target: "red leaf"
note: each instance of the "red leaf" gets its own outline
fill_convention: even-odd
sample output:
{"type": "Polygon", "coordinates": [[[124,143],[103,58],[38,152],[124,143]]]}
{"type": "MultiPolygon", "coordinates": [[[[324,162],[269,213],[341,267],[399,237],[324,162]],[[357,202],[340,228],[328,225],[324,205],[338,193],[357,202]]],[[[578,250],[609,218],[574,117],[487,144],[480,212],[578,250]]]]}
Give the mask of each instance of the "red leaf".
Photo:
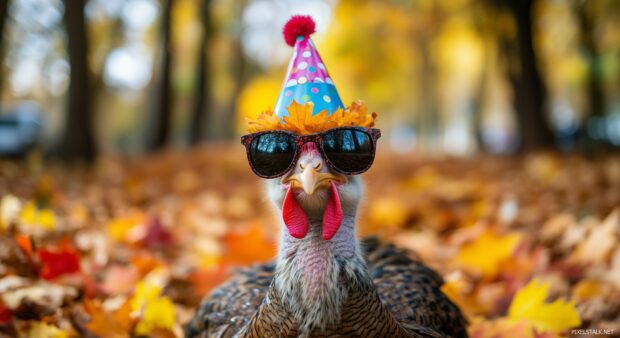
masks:
{"type": "Polygon", "coordinates": [[[0,325],[2,325],[8,323],[12,320],[12,311],[4,305],[5,304],[0,303],[0,325]]]}
{"type": "Polygon", "coordinates": [[[40,272],[41,277],[45,279],[52,279],[61,275],[73,273],[80,271],[80,258],[79,254],[71,244],[69,241],[64,241],[59,248],[43,249],[38,250],[37,253],[41,261],[42,265],[40,272]]]}
{"type": "Polygon", "coordinates": [[[146,234],[142,240],[141,239],[141,244],[146,247],[153,248],[159,248],[167,245],[172,242],[172,236],[170,232],[162,225],[161,221],[157,218],[152,218],[148,221],[147,226],[146,234]]]}

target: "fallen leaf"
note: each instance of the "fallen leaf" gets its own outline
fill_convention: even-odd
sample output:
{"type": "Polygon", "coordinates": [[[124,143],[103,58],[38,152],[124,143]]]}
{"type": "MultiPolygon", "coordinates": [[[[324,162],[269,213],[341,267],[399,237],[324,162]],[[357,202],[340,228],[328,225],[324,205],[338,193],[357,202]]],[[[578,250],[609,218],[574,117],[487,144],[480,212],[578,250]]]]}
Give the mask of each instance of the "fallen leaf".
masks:
{"type": "Polygon", "coordinates": [[[65,274],[76,273],[80,271],[80,256],[79,254],[68,240],[64,240],[58,247],[52,248],[43,248],[38,250],[37,253],[42,265],[40,273],[41,277],[49,280],[65,274]]]}
{"type": "Polygon", "coordinates": [[[482,314],[484,313],[484,308],[477,302],[474,285],[472,281],[467,280],[463,273],[459,271],[452,273],[445,277],[445,283],[441,286],[441,290],[452,302],[456,303],[463,312],[469,317],[482,314]]]}
{"type": "Polygon", "coordinates": [[[408,214],[407,209],[401,200],[389,197],[382,197],[375,200],[370,206],[369,220],[374,225],[371,229],[375,230],[386,227],[393,229],[401,228],[407,220],[408,214]]]}
{"type": "Polygon", "coordinates": [[[19,214],[22,207],[21,201],[13,195],[7,193],[0,201],[0,231],[3,231],[7,229],[11,223],[18,219],[19,214]]]}
{"type": "Polygon", "coordinates": [[[2,325],[8,323],[12,320],[12,311],[8,308],[5,306],[3,302],[0,302],[0,325],[2,325]]]}
{"type": "Polygon", "coordinates": [[[143,212],[134,210],[123,217],[116,218],[108,222],[106,229],[109,236],[114,240],[121,242],[131,242],[135,239],[131,235],[133,229],[142,225],[145,221],[145,216],[143,212]]]}
{"type": "Polygon", "coordinates": [[[26,255],[30,258],[32,258],[33,251],[33,247],[32,238],[27,235],[19,234],[15,236],[15,240],[18,245],[26,255]]]}
{"type": "Polygon", "coordinates": [[[135,334],[149,336],[153,330],[159,329],[172,330],[175,323],[175,312],[174,305],[171,299],[168,297],[162,296],[164,297],[158,297],[147,302],[144,306],[140,320],[137,324],[135,330],[135,334]]]}
{"type": "Polygon", "coordinates": [[[576,327],[581,324],[581,320],[575,307],[575,303],[571,301],[566,302],[559,299],[549,303],[545,302],[548,296],[549,284],[543,284],[534,279],[523,288],[516,293],[509,308],[508,314],[508,318],[514,321],[527,321],[528,325],[541,332],[550,332],[559,333],[570,328],[576,327]]]}
{"type": "Polygon", "coordinates": [[[44,208],[39,208],[35,201],[28,201],[23,208],[20,213],[19,218],[20,223],[24,226],[36,229],[38,228],[49,231],[54,229],[56,225],[56,218],[55,214],[52,209],[44,208]]]}
{"type": "Polygon", "coordinates": [[[53,325],[42,322],[31,322],[27,331],[23,332],[23,334],[20,334],[20,338],[67,338],[70,336],[69,333],[53,325]]]}
{"type": "Polygon", "coordinates": [[[491,231],[487,231],[472,242],[464,245],[457,254],[455,260],[456,264],[473,272],[489,278],[498,275],[500,264],[511,257],[521,239],[521,235],[514,233],[503,235],[498,235],[491,231]]]}
{"type": "Polygon", "coordinates": [[[129,301],[125,301],[120,308],[113,311],[103,309],[100,304],[87,299],[84,302],[84,308],[90,317],[90,322],[85,324],[86,328],[101,338],[123,338],[130,337],[134,322],[130,315],[131,313],[131,306],[129,301]]]}
{"type": "Polygon", "coordinates": [[[110,295],[117,295],[131,292],[136,283],[141,277],[137,268],[132,265],[123,266],[117,265],[113,265],[107,269],[107,272],[101,286],[103,291],[110,295]]]}
{"type": "Polygon", "coordinates": [[[593,227],[587,237],[581,240],[572,254],[569,260],[575,262],[586,264],[599,264],[604,262],[609,256],[618,243],[618,229],[620,229],[620,209],[616,209],[602,222],[593,227]]]}
{"type": "Polygon", "coordinates": [[[162,286],[145,280],[138,283],[134,294],[130,301],[132,311],[137,311],[140,315],[139,320],[134,331],[139,335],[149,336],[153,330],[157,329],[172,330],[175,323],[175,311],[173,301],[168,297],[161,295],[162,290],[162,286]]]}
{"type": "Polygon", "coordinates": [[[2,286],[0,290],[0,297],[5,306],[13,310],[17,309],[21,305],[26,302],[35,303],[43,307],[55,309],[61,306],[66,301],[71,300],[76,298],[78,294],[77,289],[73,287],[49,283],[41,280],[33,283],[27,279],[14,276],[6,276],[0,280],[2,286]]]}
{"type": "Polygon", "coordinates": [[[146,224],[146,232],[144,236],[140,241],[140,244],[148,248],[153,249],[164,247],[171,244],[173,240],[172,234],[170,232],[162,223],[159,218],[153,217],[148,220],[146,224]]]}
{"type": "Polygon", "coordinates": [[[573,290],[573,295],[576,299],[580,300],[585,299],[589,299],[601,295],[603,287],[599,281],[591,279],[584,279],[575,286],[573,290]]]}
{"type": "Polygon", "coordinates": [[[231,264],[246,264],[267,261],[274,258],[276,253],[276,248],[275,244],[266,234],[264,229],[259,222],[253,222],[242,232],[232,232],[226,235],[224,239],[227,246],[226,249],[227,254],[223,258],[223,262],[231,264]]]}
{"type": "Polygon", "coordinates": [[[502,318],[494,320],[489,320],[482,317],[474,317],[468,329],[469,336],[472,338],[494,338],[509,337],[530,338],[534,338],[530,328],[529,328],[525,322],[515,322],[502,318]]]}

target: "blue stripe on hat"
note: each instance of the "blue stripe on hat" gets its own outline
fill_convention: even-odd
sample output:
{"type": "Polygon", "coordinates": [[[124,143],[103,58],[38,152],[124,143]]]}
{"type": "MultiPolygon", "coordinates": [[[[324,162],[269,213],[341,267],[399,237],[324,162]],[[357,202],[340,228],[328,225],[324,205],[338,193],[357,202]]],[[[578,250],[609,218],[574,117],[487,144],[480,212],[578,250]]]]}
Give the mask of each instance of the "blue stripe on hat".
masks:
{"type": "Polygon", "coordinates": [[[318,114],[325,109],[329,116],[338,110],[338,108],[344,109],[345,108],[334,85],[329,83],[323,83],[317,82],[311,83],[307,83],[299,84],[286,87],[281,91],[275,106],[274,111],[279,118],[290,115],[287,110],[294,99],[297,103],[304,104],[311,101],[314,105],[312,115],[318,114]]]}

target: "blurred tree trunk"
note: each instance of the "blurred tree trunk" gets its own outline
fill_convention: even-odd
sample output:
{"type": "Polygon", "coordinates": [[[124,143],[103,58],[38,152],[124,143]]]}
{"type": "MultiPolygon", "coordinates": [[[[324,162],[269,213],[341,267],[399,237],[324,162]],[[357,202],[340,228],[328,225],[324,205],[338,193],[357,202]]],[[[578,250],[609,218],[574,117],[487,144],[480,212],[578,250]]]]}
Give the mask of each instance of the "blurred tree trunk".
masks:
{"type": "Polygon", "coordinates": [[[154,101],[153,114],[150,127],[147,131],[147,151],[155,151],[164,147],[169,137],[171,126],[171,114],[172,104],[171,81],[172,50],[171,31],[171,20],[173,4],[174,0],[163,0],[163,5],[161,27],[161,58],[162,56],[161,64],[160,75],[156,92],[156,97],[154,101]]]}
{"type": "Polygon", "coordinates": [[[417,45],[422,57],[422,66],[420,87],[422,94],[419,113],[417,117],[416,129],[417,139],[423,150],[434,150],[438,148],[441,143],[440,136],[440,130],[443,121],[438,108],[438,99],[437,86],[438,74],[436,64],[431,55],[432,41],[437,37],[438,31],[444,20],[443,16],[438,3],[433,2],[431,7],[426,14],[426,19],[423,30],[419,32],[420,36],[416,38],[417,45]]]}
{"type": "Polygon", "coordinates": [[[603,80],[602,64],[594,32],[594,24],[591,18],[587,13],[586,2],[581,1],[576,5],[575,12],[579,25],[582,45],[587,55],[589,73],[588,82],[588,105],[589,107],[588,116],[605,116],[605,95],[602,84],[603,80]]]}
{"type": "Polygon", "coordinates": [[[86,33],[86,27],[84,11],[86,0],[80,0],[68,1],[64,1],[65,9],[64,18],[68,39],[68,52],[70,67],[70,81],[68,97],[68,106],[65,127],[60,145],[61,157],[67,160],[81,160],[92,161],[96,155],[96,150],[93,132],[91,98],[88,63],[88,43],[86,33]]]}
{"type": "Polygon", "coordinates": [[[482,70],[477,88],[473,97],[473,117],[474,135],[477,145],[477,150],[480,152],[486,152],[486,145],[484,139],[484,121],[483,110],[487,94],[489,89],[490,77],[492,69],[491,68],[493,64],[491,54],[493,53],[493,49],[491,41],[485,37],[483,45],[483,55],[482,70]]]}
{"type": "Polygon", "coordinates": [[[239,96],[247,81],[248,77],[248,61],[244,53],[242,44],[243,28],[240,22],[247,0],[239,0],[234,4],[235,8],[236,17],[239,18],[233,29],[234,38],[232,42],[232,59],[229,65],[232,74],[234,85],[230,98],[224,109],[219,120],[220,123],[214,123],[209,130],[211,137],[218,138],[223,138],[230,139],[235,135],[236,125],[236,115],[238,107],[238,102],[239,96]]]}
{"type": "Polygon", "coordinates": [[[422,56],[422,82],[421,89],[422,93],[421,108],[417,131],[419,142],[424,150],[436,150],[439,143],[437,139],[439,129],[440,121],[439,113],[437,105],[438,97],[436,87],[437,71],[431,56],[431,48],[430,43],[433,35],[419,38],[419,46],[422,56]]]}
{"type": "Polygon", "coordinates": [[[190,121],[190,144],[197,144],[203,137],[204,122],[210,118],[213,107],[212,102],[211,76],[209,51],[211,46],[210,42],[213,34],[213,29],[210,12],[210,0],[202,0],[201,5],[201,11],[202,29],[200,41],[198,48],[197,67],[197,73],[194,97],[195,102],[194,107],[190,121]]]}
{"type": "Polygon", "coordinates": [[[236,125],[236,115],[238,107],[238,100],[247,80],[247,59],[243,50],[241,36],[240,32],[238,37],[234,42],[234,62],[232,66],[235,84],[228,107],[223,118],[223,123],[222,134],[218,135],[220,137],[229,139],[235,135],[236,125]]]}
{"type": "MultiPolygon", "coordinates": [[[[515,18],[517,29],[517,40],[515,60],[509,72],[510,79],[514,92],[514,100],[517,117],[519,132],[521,139],[521,150],[526,151],[550,147],[554,146],[554,137],[544,112],[545,90],[536,62],[536,56],[533,43],[533,30],[532,9],[534,0],[521,0],[517,1],[505,0],[505,2],[515,18]]],[[[510,49],[515,51],[515,47],[510,49]]]]}
{"type": "Polygon", "coordinates": [[[603,72],[601,59],[596,40],[594,22],[588,12],[588,4],[584,1],[573,1],[573,10],[579,24],[581,45],[586,55],[588,66],[587,98],[588,100],[587,110],[577,133],[578,143],[587,150],[591,151],[593,147],[602,145],[589,136],[586,129],[587,123],[593,118],[605,117],[605,104],[606,100],[603,85],[603,72]]]}
{"type": "Polygon", "coordinates": [[[4,68],[2,65],[4,58],[4,41],[7,39],[4,39],[4,35],[6,23],[8,16],[9,0],[0,0],[0,95],[2,94],[2,90],[3,80],[5,79],[4,72],[4,68]]]}

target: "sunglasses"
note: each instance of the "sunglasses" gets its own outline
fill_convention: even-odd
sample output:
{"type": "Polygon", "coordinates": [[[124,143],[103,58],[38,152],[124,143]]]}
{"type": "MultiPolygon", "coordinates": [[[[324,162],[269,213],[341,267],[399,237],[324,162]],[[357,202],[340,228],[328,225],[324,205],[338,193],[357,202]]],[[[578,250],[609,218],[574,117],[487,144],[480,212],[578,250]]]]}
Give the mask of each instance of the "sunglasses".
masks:
{"type": "Polygon", "coordinates": [[[337,172],[347,175],[361,174],[370,168],[375,156],[376,143],[381,135],[380,129],[356,127],[338,127],[320,133],[308,135],[299,135],[286,131],[266,131],[241,136],[241,142],[245,147],[249,163],[255,174],[263,178],[273,178],[282,176],[290,170],[296,163],[300,154],[300,150],[305,143],[311,142],[315,143],[321,154],[324,161],[337,172]]]}

